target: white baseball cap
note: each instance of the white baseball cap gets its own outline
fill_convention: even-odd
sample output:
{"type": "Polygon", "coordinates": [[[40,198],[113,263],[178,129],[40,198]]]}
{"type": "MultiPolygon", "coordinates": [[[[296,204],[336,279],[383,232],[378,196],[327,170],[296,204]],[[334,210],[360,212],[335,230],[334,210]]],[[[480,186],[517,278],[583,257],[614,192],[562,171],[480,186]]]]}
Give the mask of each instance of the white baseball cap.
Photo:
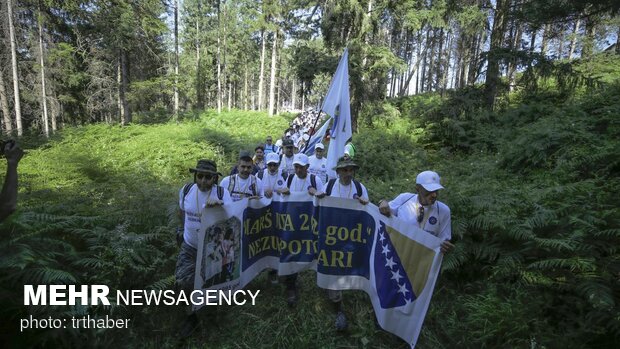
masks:
{"type": "Polygon", "coordinates": [[[324,149],[324,145],[321,143],[317,143],[314,148],[317,149],[324,149]]]}
{"type": "Polygon", "coordinates": [[[272,153],[274,152],[267,154],[266,158],[266,162],[267,164],[274,163],[279,163],[279,155],[276,153],[272,153]]]}
{"type": "Polygon", "coordinates": [[[416,180],[416,184],[420,184],[428,191],[434,191],[445,188],[440,184],[440,177],[436,172],[432,171],[423,171],[417,175],[416,180]]]}
{"type": "Polygon", "coordinates": [[[308,156],[302,153],[299,153],[294,155],[294,159],[293,164],[298,164],[302,166],[304,166],[308,165],[308,156]]]}

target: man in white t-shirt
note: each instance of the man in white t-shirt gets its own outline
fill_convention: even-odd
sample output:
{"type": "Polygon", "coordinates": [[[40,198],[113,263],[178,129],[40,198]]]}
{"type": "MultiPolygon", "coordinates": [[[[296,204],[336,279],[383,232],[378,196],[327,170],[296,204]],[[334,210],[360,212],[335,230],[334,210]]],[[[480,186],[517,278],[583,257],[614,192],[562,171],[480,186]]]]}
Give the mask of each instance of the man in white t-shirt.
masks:
{"type": "Polygon", "coordinates": [[[276,153],[276,155],[279,151],[279,147],[278,146],[273,144],[272,142],[273,142],[272,136],[267,136],[266,138],[266,142],[264,146],[264,154],[267,155],[270,153],[276,153]]]}
{"type": "Polygon", "coordinates": [[[247,151],[240,151],[237,167],[238,173],[225,177],[220,184],[223,187],[229,191],[232,199],[235,202],[247,197],[251,199],[258,198],[263,196],[262,181],[254,175],[251,174],[254,166],[251,154],[247,151]]]}
{"type": "Polygon", "coordinates": [[[284,139],[282,143],[282,150],[283,152],[280,158],[280,167],[279,165],[280,170],[288,175],[291,175],[295,173],[294,163],[294,142],[290,139],[284,139]]]}
{"type": "Polygon", "coordinates": [[[441,245],[441,252],[445,254],[451,251],[455,246],[450,243],[451,237],[451,217],[449,207],[443,203],[437,200],[438,191],[445,188],[440,183],[440,177],[436,172],[430,171],[424,171],[419,173],[416,179],[416,188],[417,194],[407,193],[400,194],[393,200],[388,202],[384,200],[380,201],[379,209],[381,213],[387,216],[394,215],[403,220],[439,238],[443,241],[441,245]]]}
{"type": "MultiPolygon", "coordinates": [[[[185,185],[179,192],[179,216],[182,226],[177,229],[177,239],[182,241],[175,271],[176,285],[188,295],[194,290],[194,282],[197,253],[198,237],[202,223],[202,211],[211,207],[228,204],[232,202],[231,198],[227,190],[217,185],[218,175],[216,163],[210,160],[199,160],[195,168],[190,168],[189,171],[194,174],[194,182],[185,185]],[[178,238],[182,231],[182,239],[178,238]]],[[[179,333],[180,338],[188,337],[198,325],[198,316],[191,311],[183,323],[179,333]]]]}
{"type": "Polygon", "coordinates": [[[321,143],[317,143],[314,148],[315,154],[309,157],[309,172],[322,179],[323,183],[327,183],[327,160],[324,156],[324,145],[321,143]]]}
{"type": "MultiPolygon", "coordinates": [[[[327,196],[337,197],[349,199],[357,200],[364,205],[368,204],[369,200],[367,189],[364,185],[354,179],[355,173],[360,167],[351,159],[343,156],[338,161],[337,166],[333,169],[336,171],[338,178],[329,180],[325,186],[325,192],[327,196]]],[[[328,298],[333,302],[336,313],[335,327],[339,331],[344,331],[347,327],[347,320],[343,310],[342,291],[338,290],[333,290],[327,289],[328,298]]]]}
{"type": "Polygon", "coordinates": [[[264,193],[265,197],[270,198],[272,197],[274,192],[284,187],[287,176],[286,173],[284,173],[278,168],[280,159],[277,153],[271,153],[266,156],[266,167],[263,171],[258,174],[259,179],[261,179],[264,193]]]}
{"type": "MultiPolygon", "coordinates": [[[[312,174],[308,174],[308,156],[302,153],[299,153],[294,155],[294,162],[295,174],[288,177],[285,186],[277,191],[283,195],[288,195],[292,192],[302,192],[307,191],[309,195],[312,195],[321,198],[325,196],[321,179],[312,174]]],[[[297,273],[286,276],[285,283],[287,291],[287,302],[290,307],[294,306],[297,301],[297,286],[296,288],[297,273]]]]}

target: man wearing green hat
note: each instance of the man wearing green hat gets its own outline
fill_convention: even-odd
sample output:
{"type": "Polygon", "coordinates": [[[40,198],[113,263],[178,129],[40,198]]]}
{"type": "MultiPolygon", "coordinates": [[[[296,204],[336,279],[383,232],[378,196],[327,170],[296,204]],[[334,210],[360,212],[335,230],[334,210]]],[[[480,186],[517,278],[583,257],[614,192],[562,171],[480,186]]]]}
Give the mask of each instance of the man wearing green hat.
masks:
{"type": "MultiPolygon", "coordinates": [[[[356,200],[365,205],[369,203],[368,193],[366,187],[362,184],[354,179],[355,172],[360,168],[351,158],[344,156],[338,159],[337,167],[332,168],[336,171],[338,178],[329,180],[325,191],[327,196],[337,197],[356,200]]],[[[332,290],[328,289],[327,292],[328,297],[333,303],[336,314],[335,326],[338,331],[344,331],[347,327],[347,321],[346,316],[343,310],[342,291],[338,290],[332,290]]]]}
{"type": "MultiPolygon", "coordinates": [[[[198,238],[202,223],[202,214],[204,209],[216,206],[225,205],[232,202],[229,192],[224,188],[217,185],[219,173],[215,161],[200,159],[195,167],[188,170],[194,174],[194,182],[185,185],[179,192],[179,215],[182,226],[177,229],[177,234],[183,236],[175,271],[176,285],[188,294],[194,290],[194,280],[197,255],[198,238]]],[[[179,333],[179,337],[188,337],[198,325],[198,316],[190,310],[189,314],[182,325],[179,333]]]]}

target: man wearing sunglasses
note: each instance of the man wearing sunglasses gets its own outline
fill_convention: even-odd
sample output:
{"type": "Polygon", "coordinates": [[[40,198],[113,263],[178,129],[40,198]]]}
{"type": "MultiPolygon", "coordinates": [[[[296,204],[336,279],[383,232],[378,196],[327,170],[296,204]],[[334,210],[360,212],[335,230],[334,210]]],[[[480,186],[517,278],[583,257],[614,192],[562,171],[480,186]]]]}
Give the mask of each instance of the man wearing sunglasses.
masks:
{"type": "MultiPolygon", "coordinates": [[[[197,253],[198,237],[202,223],[202,213],[204,209],[231,203],[231,197],[226,189],[217,185],[219,173],[215,162],[211,160],[199,160],[195,168],[190,168],[189,172],[194,174],[194,182],[185,185],[179,192],[179,215],[182,226],[177,229],[177,235],[181,232],[183,237],[175,271],[176,285],[187,294],[194,290],[194,281],[197,253]]],[[[198,316],[190,309],[189,314],[183,323],[178,335],[183,338],[188,337],[198,325],[198,316]]]]}
{"type": "Polygon", "coordinates": [[[393,215],[439,238],[443,241],[441,245],[441,252],[445,254],[451,251],[455,246],[450,243],[451,237],[451,217],[449,207],[443,203],[437,200],[438,195],[438,191],[445,188],[440,183],[440,177],[435,171],[422,171],[416,178],[416,190],[417,194],[407,193],[401,194],[391,201],[381,200],[379,204],[379,211],[387,217],[393,215]]]}
{"type": "Polygon", "coordinates": [[[267,155],[270,153],[274,153],[278,154],[279,148],[278,146],[273,144],[272,136],[267,136],[266,138],[266,142],[264,146],[264,154],[267,155]]]}

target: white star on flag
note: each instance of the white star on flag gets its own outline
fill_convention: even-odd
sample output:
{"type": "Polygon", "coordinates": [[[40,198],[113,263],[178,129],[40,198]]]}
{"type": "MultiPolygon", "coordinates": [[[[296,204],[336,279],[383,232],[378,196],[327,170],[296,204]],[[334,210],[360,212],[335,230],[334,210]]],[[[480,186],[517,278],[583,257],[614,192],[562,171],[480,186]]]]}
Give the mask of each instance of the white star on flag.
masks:
{"type": "Polygon", "coordinates": [[[390,251],[388,246],[386,244],[384,247],[383,245],[382,253],[385,254],[386,258],[387,256],[387,255],[390,251]]]}
{"type": "Polygon", "coordinates": [[[391,278],[392,280],[396,280],[397,283],[399,283],[399,280],[404,277],[400,275],[400,271],[398,269],[396,272],[392,272],[392,276],[391,278]]]}
{"type": "Polygon", "coordinates": [[[397,264],[393,261],[393,257],[391,257],[386,260],[386,265],[384,266],[391,268],[395,267],[393,266],[397,264]]]}
{"type": "Polygon", "coordinates": [[[408,291],[405,284],[401,285],[399,285],[399,289],[398,292],[403,294],[404,297],[409,291],[409,289],[408,291]]]}

